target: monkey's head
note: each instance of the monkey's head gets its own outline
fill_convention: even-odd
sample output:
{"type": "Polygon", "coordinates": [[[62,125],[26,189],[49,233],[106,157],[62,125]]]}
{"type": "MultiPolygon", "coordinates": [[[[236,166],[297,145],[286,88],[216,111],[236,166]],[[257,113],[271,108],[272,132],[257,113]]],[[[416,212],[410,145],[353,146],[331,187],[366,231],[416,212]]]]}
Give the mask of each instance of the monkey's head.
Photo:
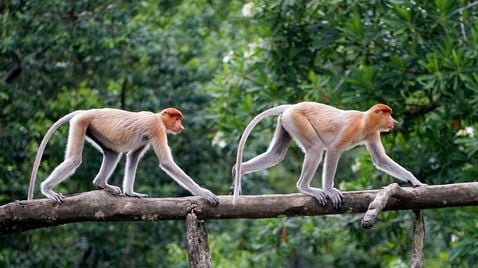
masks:
{"type": "Polygon", "coordinates": [[[181,123],[182,119],[183,119],[183,115],[178,109],[174,108],[165,108],[161,113],[161,117],[165,125],[167,132],[173,134],[179,134],[184,128],[181,123]]]}
{"type": "Polygon", "coordinates": [[[387,132],[391,130],[398,122],[391,116],[392,112],[392,109],[388,106],[384,104],[377,104],[373,106],[368,110],[369,117],[372,124],[372,126],[376,126],[377,131],[383,132],[387,132]]]}

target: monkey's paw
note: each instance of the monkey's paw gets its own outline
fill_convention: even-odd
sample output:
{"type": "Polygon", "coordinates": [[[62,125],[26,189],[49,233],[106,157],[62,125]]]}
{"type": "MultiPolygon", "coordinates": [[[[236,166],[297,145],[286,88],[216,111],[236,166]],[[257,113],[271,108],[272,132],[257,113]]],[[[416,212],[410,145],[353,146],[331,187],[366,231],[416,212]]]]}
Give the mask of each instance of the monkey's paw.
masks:
{"type": "Polygon", "coordinates": [[[48,193],[45,193],[43,194],[57,203],[60,204],[64,203],[64,201],[65,197],[60,193],[57,193],[52,191],[48,193]]]}
{"type": "Polygon", "coordinates": [[[429,184],[422,183],[419,181],[415,182],[410,182],[412,183],[412,187],[415,187],[413,188],[417,187],[426,186],[429,184]]]}
{"type": "Polygon", "coordinates": [[[108,192],[114,195],[121,195],[122,193],[121,188],[116,186],[110,185],[106,185],[103,189],[108,192]]]}
{"type": "Polygon", "coordinates": [[[309,188],[300,189],[299,187],[299,191],[303,193],[311,196],[315,198],[319,203],[322,207],[324,207],[326,206],[326,202],[327,196],[325,192],[321,189],[312,187],[307,187],[309,188]]]}
{"type": "Polygon", "coordinates": [[[219,200],[217,196],[207,189],[201,188],[195,193],[192,194],[200,196],[206,199],[208,203],[209,203],[213,206],[217,206],[219,204],[219,200]]]}
{"type": "Polygon", "coordinates": [[[335,188],[330,188],[332,189],[324,190],[327,196],[327,198],[329,198],[333,205],[335,209],[339,209],[342,206],[343,202],[343,195],[339,190],[335,188]]]}
{"type": "Polygon", "coordinates": [[[147,194],[143,194],[137,193],[133,191],[129,192],[125,192],[125,195],[131,197],[144,198],[149,196],[147,194]]]}
{"type": "Polygon", "coordinates": [[[105,190],[107,192],[117,196],[122,194],[121,188],[116,186],[105,183],[106,184],[102,184],[95,182],[94,181],[94,185],[101,189],[105,190]]]}

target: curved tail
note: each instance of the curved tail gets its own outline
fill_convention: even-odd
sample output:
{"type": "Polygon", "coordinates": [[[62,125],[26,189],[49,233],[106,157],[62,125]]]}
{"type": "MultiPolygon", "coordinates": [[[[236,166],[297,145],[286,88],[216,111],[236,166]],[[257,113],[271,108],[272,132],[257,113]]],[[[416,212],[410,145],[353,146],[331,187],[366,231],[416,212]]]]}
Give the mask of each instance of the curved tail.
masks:
{"type": "Polygon", "coordinates": [[[235,168],[235,174],[233,190],[233,199],[232,203],[234,205],[239,194],[241,189],[241,182],[242,162],[243,152],[245,143],[249,135],[254,127],[262,120],[266,117],[270,116],[279,115],[283,113],[287,109],[293,105],[281,105],[276,107],[271,108],[261,113],[252,119],[245,129],[240,139],[239,144],[237,150],[237,154],[235,168]]]}
{"type": "Polygon", "coordinates": [[[47,144],[47,143],[55,131],[62,125],[70,121],[72,117],[76,115],[82,111],[75,111],[68,114],[61,118],[52,125],[47,132],[41,142],[36,155],[32,170],[29,187],[28,191],[28,195],[27,199],[32,201],[33,197],[33,193],[36,179],[36,177],[41,160],[44,151],[47,144]]]}

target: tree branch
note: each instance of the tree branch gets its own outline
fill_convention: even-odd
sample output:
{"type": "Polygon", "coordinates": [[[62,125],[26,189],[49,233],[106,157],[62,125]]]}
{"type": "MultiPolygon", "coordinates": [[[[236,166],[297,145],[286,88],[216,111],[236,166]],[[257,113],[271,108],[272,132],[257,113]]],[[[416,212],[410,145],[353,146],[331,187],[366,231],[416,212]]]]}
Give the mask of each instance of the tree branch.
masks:
{"type": "MultiPolygon", "coordinates": [[[[27,201],[17,201],[0,206],[0,234],[12,233],[44,227],[53,226],[74,222],[97,221],[150,221],[184,219],[193,207],[198,219],[264,218],[269,218],[283,216],[313,216],[329,214],[360,213],[367,211],[369,205],[375,197],[377,190],[344,192],[344,205],[336,211],[330,203],[326,208],[320,206],[312,197],[301,194],[269,195],[253,196],[239,196],[237,204],[232,206],[232,196],[220,196],[220,206],[212,207],[199,197],[167,198],[148,198],[144,199],[112,196],[103,191],[97,191],[87,192],[67,197],[64,204],[59,205],[48,199],[42,199],[27,201]]],[[[397,210],[420,209],[478,205],[478,182],[429,186],[413,188],[408,187],[402,188],[404,195],[399,198],[391,196],[383,210],[397,210]]]]}
{"type": "Polygon", "coordinates": [[[370,204],[367,211],[364,216],[361,225],[363,228],[368,229],[372,228],[378,218],[378,214],[384,209],[388,202],[391,197],[395,197],[402,200],[407,199],[413,198],[413,196],[410,192],[402,190],[397,183],[393,183],[379,190],[374,199],[370,204]]]}

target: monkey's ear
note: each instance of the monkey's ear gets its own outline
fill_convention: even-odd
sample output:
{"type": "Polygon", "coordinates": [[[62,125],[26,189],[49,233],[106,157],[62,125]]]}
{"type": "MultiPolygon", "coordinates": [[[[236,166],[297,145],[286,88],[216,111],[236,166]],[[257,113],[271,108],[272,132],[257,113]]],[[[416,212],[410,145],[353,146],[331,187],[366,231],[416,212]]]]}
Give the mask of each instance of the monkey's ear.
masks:
{"type": "Polygon", "coordinates": [[[374,110],[375,115],[376,114],[378,114],[382,111],[379,109],[378,109],[374,110]]]}

